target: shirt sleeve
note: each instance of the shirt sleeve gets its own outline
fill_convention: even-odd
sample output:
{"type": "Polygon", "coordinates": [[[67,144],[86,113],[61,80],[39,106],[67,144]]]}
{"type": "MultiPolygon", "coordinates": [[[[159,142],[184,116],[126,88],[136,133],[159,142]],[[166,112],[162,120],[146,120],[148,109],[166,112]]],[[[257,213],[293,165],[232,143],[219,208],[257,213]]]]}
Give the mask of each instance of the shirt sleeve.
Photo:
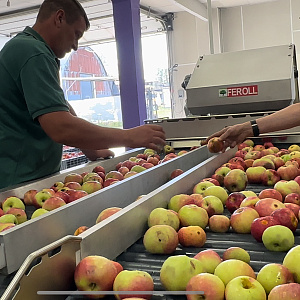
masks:
{"type": "Polygon", "coordinates": [[[20,72],[20,78],[25,99],[30,115],[34,119],[41,115],[52,112],[59,111],[69,111],[69,108],[59,81],[59,68],[55,59],[51,58],[44,54],[39,54],[30,58],[24,65],[20,72]]]}

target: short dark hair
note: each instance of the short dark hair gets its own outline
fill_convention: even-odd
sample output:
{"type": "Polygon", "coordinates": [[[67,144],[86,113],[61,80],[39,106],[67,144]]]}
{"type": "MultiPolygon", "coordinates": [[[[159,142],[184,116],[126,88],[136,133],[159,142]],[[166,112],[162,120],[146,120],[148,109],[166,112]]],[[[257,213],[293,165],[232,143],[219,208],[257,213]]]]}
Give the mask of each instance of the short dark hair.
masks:
{"type": "Polygon", "coordinates": [[[85,20],[86,25],[86,29],[89,29],[90,25],[88,18],[84,9],[80,3],[76,0],[44,0],[39,10],[37,17],[38,20],[43,21],[50,17],[52,13],[56,12],[60,9],[64,10],[64,11],[66,15],[66,20],[68,24],[72,24],[76,21],[77,21],[80,16],[84,18],[85,20]]]}

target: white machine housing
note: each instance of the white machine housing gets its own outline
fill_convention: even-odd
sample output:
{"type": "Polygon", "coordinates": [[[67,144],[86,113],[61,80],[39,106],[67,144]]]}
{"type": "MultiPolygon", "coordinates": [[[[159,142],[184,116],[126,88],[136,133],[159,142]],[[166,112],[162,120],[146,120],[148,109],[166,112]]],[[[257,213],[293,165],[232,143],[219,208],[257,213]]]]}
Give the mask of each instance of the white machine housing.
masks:
{"type": "Polygon", "coordinates": [[[299,101],[298,76],[295,47],[293,44],[278,46],[208,55],[200,56],[188,83],[186,88],[187,96],[187,109],[194,115],[210,115],[273,111],[279,110],[289,105],[299,101]]]}

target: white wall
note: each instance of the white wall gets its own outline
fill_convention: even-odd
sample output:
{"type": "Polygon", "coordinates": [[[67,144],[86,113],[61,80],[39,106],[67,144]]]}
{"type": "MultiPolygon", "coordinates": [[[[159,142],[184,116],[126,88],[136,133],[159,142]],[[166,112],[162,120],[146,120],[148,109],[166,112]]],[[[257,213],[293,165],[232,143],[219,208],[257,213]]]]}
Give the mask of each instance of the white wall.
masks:
{"type": "MultiPolygon", "coordinates": [[[[296,46],[298,69],[300,69],[300,0],[277,0],[279,1],[268,2],[260,4],[235,7],[229,8],[213,9],[213,17],[214,53],[243,50],[264,47],[293,43],[296,46]]],[[[178,118],[185,117],[183,106],[185,101],[182,97],[178,97],[178,91],[182,91],[181,84],[186,74],[192,73],[195,65],[200,55],[210,54],[209,41],[208,22],[203,21],[188,13],[183,12],[175,14],[174,25],[174,30],[171,34],[171,38],[173,55],[173,63],[178,64],[177,71],[173,72],[174,85],[173,100],[174,118],[178,118]]]]}
{"type": "Polygon", "coordinates": [[[10,38],[6,37],[4,37],[0,36],[0,51],[2,49],[5,44],[10,38]]]}

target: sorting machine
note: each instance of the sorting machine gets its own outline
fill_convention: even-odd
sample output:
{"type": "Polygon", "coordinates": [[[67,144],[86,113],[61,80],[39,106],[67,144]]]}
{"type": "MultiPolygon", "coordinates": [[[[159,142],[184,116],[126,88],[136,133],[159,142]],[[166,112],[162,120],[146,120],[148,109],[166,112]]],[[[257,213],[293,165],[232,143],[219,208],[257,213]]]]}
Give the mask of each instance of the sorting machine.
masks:
{"type": "MultiPolygon", "coordinates": [[[[101,255],[120,262],[125,269],[133,269],[144,270],[150,273],[154,279],[156,293],[152,299],[185,299],[185,296],[165,295],[159,279],[159,270],[167,255],[152,255],[146,252],[142,243],[142,238],[147,228],[147,217],[155,207],[165,207],[172,196],[183,193],[190,194],[195,184],[204,178],[212,175],[217,168],[234,156],[236,149],[228,149],[224,154],[210,154],[205,145],[187,153],[120,182],[32,220],[0,233],[0,259],[2,300],[11,299],[84,299],[83,295],[76,294],[73,277],[76,264],[83,258],[89,255],[101,255]],[[113,205],[124,208],[109,218],[95,225],[95,221],[100,211],[113,205]],[[185,173],[169,181],[170,173],[176,168],[181,168],[185,173]],[[78,236],[73,235],[75,229],[83,225],[91,227],[78,236]],[[144,195],[141,199],[135,201],[139,195],[144,195]]],[[[217,81],[220,87],[216,87],[214,82],[209,88],[201,74],[201,64],[206,61],[206,57],[200,58],[187,87],[188,105],[191,110],[200,115],[183,119],[157,120],[147,120],[146,123],[160,123],[165,129],[169,143],[180,149],[194,146],[211,133],[225,126],[270,113],[298,101],[298,90],[295,51],[293,44],[271,49],[257,50],[226,57],[228,70],[233,73],[238,71],[238,65],[244,63],[249,68],[253,65],[245,62],[245,56],[261,64],[260,53],[269,61],[261,68],[266,72],[272,73],[273,65],[279,64],[273,77],[269,74],[264,77],[260,69],[251,70],[261,74],[260,81],[253,75],[244,78],[237,76],[241,81],[221,83],[217,81]],[[252,89],[257,95],[240,96],[228,100],[220,91],[239,86],[257,86],[252,89]],[[284,87],[275,90],[280,91],[280,99],[268,98],[268,91],[278,84],[284,87]],[[197,98],[202,90],[206,90],[205,103],[197,98]],[[218,105],[217,101],[222,101],[221,109],[212,110],[218,105]],[[214,90],[223,95],[213,99],[214,90]],[[265,89],[260,82],[268,81],[265,89]],[[231,69],[230,60],[237,65],[231,69]],[[205,87],[196,84],[197,78],[205,87]],[[240,108],[238,103],[247,100],[240,108]],[[265,93],[258,98],[262,89],[265,93]],[[269,56],[274,52],[273,60],[269,56]],[[213,114],[223,112],[228,114],[213,114]]],[[[231,231],[221,234],[213,233],[207,230],[207,240],[203,248],[184,248],[179,245],[175,254],[185,254],[191,257],[203,249],[213,249],[221,255],[226,248],[233,246],[239,246],[250,252],[251,259],[250,264],[256,272],[268,262],[282,262],[285,253],[276,253],[268,251],[262,244],[258,243],[248,234],[237,234],[231,231]]],[[[22,196],[24,192],[32,188],[40,189],[50,187],[54,182],[62,180],[67,173],[90,171],[97,164],[103,165],[106,170],[113,170],[117,163],[141,153],[144,149],[134,149],[112,159],[87,164],[66,170],[44,179],[0,191],[0,201],[11,195],[22,196]]],[[[263,143],[265,137],[280,148],[286,148],[295,143],[300,143],[298,128],[288,131],[269,134],[259,138],[254,138],[255,143],[263,143]]],[[[224,70],[213,63],[215,57],[217,63],[222,65],[223,60],[217,55],[207,59],[208,65],[203,67],[205,75],[224,70]]],[[[248,185],[247,189],[258,192],[265,187],[248,185]]],[[[295,231],[295,243],[300,244],[300,230],[295,231]]]]}

